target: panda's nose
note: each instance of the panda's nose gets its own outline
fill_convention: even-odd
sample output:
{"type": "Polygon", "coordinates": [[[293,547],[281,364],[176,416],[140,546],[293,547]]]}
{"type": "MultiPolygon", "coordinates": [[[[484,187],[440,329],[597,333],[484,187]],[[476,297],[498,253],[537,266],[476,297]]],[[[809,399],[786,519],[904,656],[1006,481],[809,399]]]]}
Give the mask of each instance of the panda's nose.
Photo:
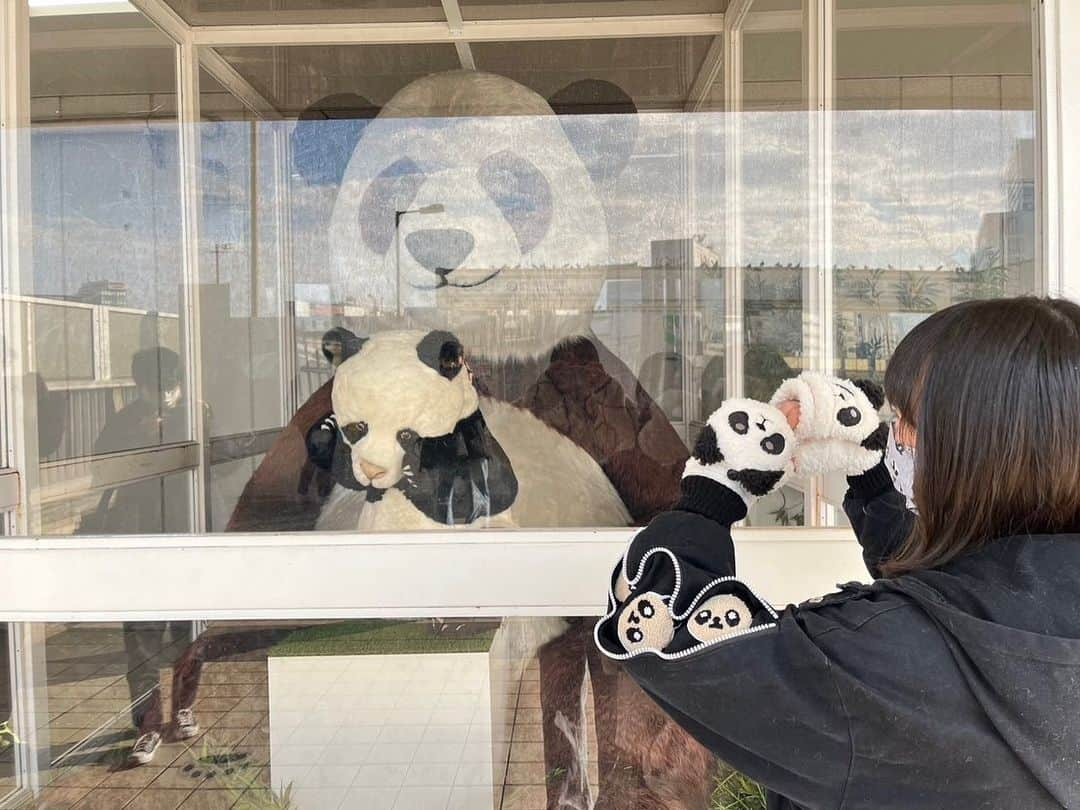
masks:
{"type": "Polygon", "coordinates": [[[361,470],[366,477],[372,482],[386,474],[386,469],[370,463],[361,459],[360,464],[361,470]]]}
{"type": "Polygon", "coordinates": [[[459,267],[471,253],[475,245],[474,237],[466,230],[454,228],[417,229],[406,235],[404,241],[409,252],[418,263],[426,269],[440,275],[446,275],[459,267]]]}

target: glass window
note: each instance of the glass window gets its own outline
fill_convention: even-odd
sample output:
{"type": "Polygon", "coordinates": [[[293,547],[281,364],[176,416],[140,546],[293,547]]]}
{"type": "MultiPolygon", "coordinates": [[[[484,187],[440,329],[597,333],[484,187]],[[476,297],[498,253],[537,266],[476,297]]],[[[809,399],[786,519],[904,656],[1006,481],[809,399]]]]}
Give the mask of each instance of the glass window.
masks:
{"type": "MultiPolygon", "coordinates": [[[[833,316],[832,365],[841,376],[881,379],[893,350],[907,332],[932,312],[959,301],[1040,292],[1044,270],[1037,259],[1034,94],[1030,6],[1018,0],[965,9],[959,4],[925,3],[925,16],[913,23],[895,3],[882,0],[840,0],[836,16],[836,109],[832,117],[833,316]]],[[[826,498],[839,504],[846,484],[839,476],[826,480],[826,498]]]]}
{"type": "MultiPolygon", "coordinates": [[[[244,408],[294,401],[279,419],[306,412],[276,443],[252,442],[250,487],[235,453],[212,479],[214,525],[236,529],[395,528],[446,526],[616,526],[646,519],[676,493],[679,469],[704,415],[691,386],[707,380],[713,400],[723,393],[722,367],[700,353],[723,344],[724,125],[714,80],[717,52],[708,36],[472,45],[477,71],[457,71],[458,55],[450,46],[366,46],[222,49],[231,66],[286,119],[255,122],[217,110],[203,123],[203,208],[202,285],[203,379],[216,437],[269,428],[244,408]],[[409,391],[409,366],[420,367],[416,346],[431,330],[445,330],[460,342],[482,398],[478,407],[493,455],[471,471],[457,461],[431,476],[435,444],[411,445],[398,434],[448,435],[474,411],[439,414],[440,391],[409,391]],[[338,408],[356,408],[366,427],[365,450],[349,451],[392,481],[386,503],[415,496],[405,519],[380,517],[386,506],[322,473],[284,468],[285,442],[306,437],[314,422],[338,408]],[[341,329],[399,355],[390,362],[402,372],[353,402],[332,403],[327,385],[351,339],[338,331],[328,352],[327,334],[341,329]],[[412,347],[394,348],[379,335],[412,329],[412,347]],[[282,342],[275,329],[288,331],[292,357],[263,355],[282,342]],[[274,160],[289,154],[287,183],[274,185],[274,160]],[[247,305],[256,286],[265,304],[256,314],[247,305]],[[374,410],[401,411],[380,425],[374,410]],[[258,391],[250,397],[237,386],[244,379],[258,391]],[[420,396],[421,408],[394,407],[420,396]],[[550,448],[548,455],[532,452],[531,441],[550,448]],[[284,209],[275,226],[265,211],[284,209]]],[[[365,375],[368,362],[359,357],[342,368],[365,375]]],[[[217,93],[217,83],[204,73],[204,96],[217,93]]]]}
{"type": "MultiPolygon", "coordinates": [[[[725,65],[722,36],[651,35],[421,44],[220,46],[199,71],[197,285],[184,277],[174,45],[137,13],[35,17],[32,58],[34,282],[22,310],[32,341],[28,370],[36,390],[41,490],[67,502],[41,505],[42,531],[86,531],[105,522],[72,514],[77,503],[98,507],[101,492],[200,469],[190,492],[193,531],[363,530],[623,526],[644,522],[675,498],[681,465],[706,416],[731,394],[766,399],[782,379],[812,367],[879,379],[894,345],[926,313],[965,298],[1038,290],[1030,10],[1017,0],[989,14],[982,5],[924,4],[925,23],[892,4],[843,0],[836,9],[834,92],[826,139],[811,108],[820,102],[803,0],[758,0],[743,20],[734,63],[725,65]],[[459,380],[440,364],[440,352],[459,352],[469,374],[459,380]],[[200,333],[187,337],[187,305],[198,308],[200,333]],[[429,391],[413,370],[442,373],[429,391]]],[[[822,521],[815,481],[798,480],[755,506],[751,526],[798,526],[822,521]]],[[[530,14],[598,18],[629,13],[604,3],[463,3],[467,20],[521,19],[530,14]]],[[[191,0],[174,6],[193,25],[269,11],[255,0],[212,6],[191,0]]],[[[274,15],[349,15],[352,4],[275,3],[274,15]]],[[[721,12],[723,3],[684,3],[672,14],[721,12]]],[[[374,14],[411,14],[427,4],[386,3],[374,14]]]]}
{"type": "Polygon", "coordinates": [[[836,19],[836,112],[833,120],[835,367],[845,373],[879,378],[897,342],[928,313],[960,300],[1038,292],[1042,271],[1036,264],[1035,199],[1035,121],[1029,5],[1024,2],[1004,2],[952,20],[955,5],[928,6],[926,22],[897,24],[889,20],[901,13],[883,0],[841,0],[836,19]],[[872,12],[876,24],[848,28],[846,20],[872,12]]]}
{"type": "Polygon", "coordinates": [[[160,475],[177,471],[161,465],[163,459],[182,460],[193,454],[171,452],[152,459],[143,450],[190,441],[192,435],[186,364],[179,161],[174,44],[136,12],[97,15],[76,13],[32,17],[30,67],[31,110],[32,270],[21,310],[28,342],[27,380],[34,387],[40,468],[27,472],[42,483],[31,521],[44,533],[156,533],[191,530],[190,502],[184,505],[170,491],[191,492],[183,474],[146,481],[149,469],[160,475]],[[123,510],[125,529],[113,524],[123,510]]]}
{"type": "MultiPolygon", "coordinates": [[[[482,619],[424,618],[385,620],[190,623],[160,621],[35,625],[40,658],[37,742],[52,751],[38,802],[120,806],[354,808],[509,810],[546,807],[550,798],[589,807],[600,796],[619,797],[618,808],[636,808],[663,797],[679,797],[689,807],[706,806],[710,793],[726,798],[719,781],[730,773],[681,731],[623,672],[605,672],[582,621],[536,618],[482,619]],[[654,741],[646,751],[614,729],[630,712],[651,730],[654,741]],[[157,734],[142,750],[150,761],[135,769],[126,766],[136,739],[157,734]],[[658,770],[651,766],[659,744],[673,765],[658,770]],[[575,658],[588,647],[590,661],[575,658]]],[[[8,736],[9,748],[21,746],[22,733],[8,736]]]]}
{"type": "MultiPolygon", "coordinates": [[[[742,369],[741,380],[744,396],[767,401],[782,380],[813,366],[813,358],[806,356],[804,335],[807,319],[814,318],[805,286],[815,276],[818,259],[811,233],[810,143],[802,6],[798,0],[753,5],[746,21],[742,42],[741,98],[737,115],[735,155],[739,162],[738,264],[742,294],[742,369]],[[778,16],[778,11],[795,11],[796,15],[778,16]]],[[[757,502],[748,520],[754,526],[785,526],[805,524],[804,492],[807,482],[798,479],[757,502]]]]}

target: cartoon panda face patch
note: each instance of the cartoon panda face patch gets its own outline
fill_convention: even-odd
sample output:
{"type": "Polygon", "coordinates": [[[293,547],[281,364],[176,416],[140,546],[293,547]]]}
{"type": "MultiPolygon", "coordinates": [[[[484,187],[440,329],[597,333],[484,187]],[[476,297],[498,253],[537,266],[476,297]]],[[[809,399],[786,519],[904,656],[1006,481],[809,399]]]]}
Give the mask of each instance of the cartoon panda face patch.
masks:
{"type": "Polygon", "coordinates": [[[750,628],[752,624],[752,615],[746,603],[734,595],[717,595],[703,602],[687,621],[687,626],[691,635],[700,642],[710,642],[750,628]]]}
{"type": "Polygon", "coordinates": [[[618,621],[618,636],[625,649],[630,652],[640,649],[650,649],[663,650],[671,641],[674,635],[674,622],[667,604],[659,594],[652,592],[647,592],[631,598],[622,608],[618,621]]]}

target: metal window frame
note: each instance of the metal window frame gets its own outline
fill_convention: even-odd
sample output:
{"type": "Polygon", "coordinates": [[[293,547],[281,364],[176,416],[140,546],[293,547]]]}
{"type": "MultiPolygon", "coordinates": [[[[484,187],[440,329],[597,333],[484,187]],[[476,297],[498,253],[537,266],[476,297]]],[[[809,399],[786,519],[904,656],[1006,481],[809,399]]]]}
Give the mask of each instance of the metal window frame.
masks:
{"type": "MultiPolygon", "coordinates": [[[[631,534],[629,530],[590,530],[547,532],[449,532],[414,535],[235,535],[40,539],[24,518],[11,527],[30,538],[5,540],[1,553],[12,583],[0,615],[9,620],[147,618],[151,616],[261,618],[311,616],[461,614],[482,615],[596,612],[602,599],[595,586],[631,534]],[[386,576],[405,557],[414,562],[408,576],[386,576]],[[573,553],[576,564],[568,575],[565,555],[573,553]],[[535,575],[543,570],[559,571],[559,578],[535,575]],[[147,577],[129,576],[143,566],[147,577]]],[[[723,38],[722,63],[727,111],[740,110],[741,35],[764,23],[747,24],[750,0],[733,0],[726,15],[651,15],[646,17],[385,24],[190,27],[162,0],[133,0],[134,4],[176,43],[181,142],[185,286],[197,291],[199,66],[219,78],[259,118],[275,116],[273,105],[222,64],[212,47],[387,42],[449,42],[709,35],[723,38]]],[[[1080,135],[1080,49],[1064,47],[1066,35],[1080,36],[1080,9],[1067,9],[1064,0],[1031,0],[1039,46],[1039,115],[1045,220],[1042,237],[1050,292],[1080,290],[1080,234],[1064,228],[1065,218],[1080,208],[1080,159],[1064,154],[1067,141],[1080,135]]],[[[740,568],[778,602],[829,589],[836,578],[859,576],[863,568],[847,529],[739,529],[740,568]]],[[[19,262],[26,263],[29,208],[19,133],[25,131],[29,108],[28,76],[29,52],[26,0],[3,4],[2,119],[4,126],[0,167],[5,172],[2,292],[17,295],[19,262]]],[[[819,166],[814,166],[812,196],[827,203],[812,218],[812,236],[822,268],[811,314],[828,326],[827,268],[831,257],[828,188],[831,37],[834,0],[816,0],[809,19],[793,21],[808,30],[808,76],[812,81],[819,166]]],[[[738,115],[731,115],[734,158],[729,167],[726,255],[729,267],[727,310],[731,347],[743,343],[738,246],[738,115]]],[[[189,374],[196,385],[200,375],[198,300],[185,301],[189,374]]],[[[4,391],[4,431],[30,423],[16,385],[4,391]]],[[[195,510],[203,527],[209,454],[199,453],[195,510]]],[[[741,351],[729,349],[729,393],[741,390],[741,351]]],[[[3,333],[9,360],[22,344],[6,319],[3,333]]],[[[828,340],[815,344],[814,363],[829,367],[828,340]]],[[[206,446],[198,413],[192,414],[194,444],[206,446]]],[[[23,497],[37,497],[37,484],[20,477],[23,497]]],[[[27,454],[34,439],[24,431],[25,442],[6,451],[27,454]]],[[[839,17],[841,27],[858,27],[858,18],[839,17]]],[[[778,17],[769,24],[793,24],[778,17]]]]}

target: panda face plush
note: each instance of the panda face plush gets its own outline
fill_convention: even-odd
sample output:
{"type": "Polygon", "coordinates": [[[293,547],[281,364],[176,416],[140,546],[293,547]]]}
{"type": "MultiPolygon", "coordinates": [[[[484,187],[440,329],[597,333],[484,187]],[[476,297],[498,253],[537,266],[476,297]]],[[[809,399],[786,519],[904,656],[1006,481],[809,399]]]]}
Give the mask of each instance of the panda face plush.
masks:
{"type": "Polygon", "coordinates": [[[708,477],[735,491],[747,501],[765,494],[782,484],[792,470],[792,457],[795,446],[794,435],[783,414],[773,406],[750,399],[731,399],[709,417],[698,438],[691,457],[686,464],[684,475],[708,477]]]}
{"type": "Polygon", "coordinates": [[[421,439],[451,434],[458,423],[478,410],[479,400],[459,344],[451,334],[443,332],[398,331],[380,333],[365,342],[356,354],[342,362],[335,375],[332,399],[339,435],[334,461],[336,477],[343,484],[351,478],[364,488],[388,489],[417,472],[421,439]]]}
{"type": "Polygon", "coordinates": [[[343,177],[329,231],[334,299],[354,301],[377,313],[403,311],[428,326],[452,329],[475,351],[488,356],[547,351],[562,337],[585,328],[603,280],[602,269],[609,261],[605,216],[586,167],[547,100],[512,79],[477,71],[452,71],[425,76],[399,91],[364,130],[343,177]],[[492,328],[491,311],[528,313],[530,318],[516,318],[516,328],[540,329],[545,340],[504,341],[492,328]],[[543,318],[536,311],[538,300],[543,302],[543,318]]]}
{"type": "Polygon", "coordinates": [[[884,394],[878,384],[864,380],[849,381],[814,372],[804,372],[798,377],[785,380],[771,399],[774,406],[787,402],[797,402],[799,406],[799,421],[794,433],[800,442],[794,458],[798,473],[812,475],[836,470],[852,476],[872,467],[881,459],[888,438],[888,427],[880,421],[878,410],[884,403],[884,394]]]}

